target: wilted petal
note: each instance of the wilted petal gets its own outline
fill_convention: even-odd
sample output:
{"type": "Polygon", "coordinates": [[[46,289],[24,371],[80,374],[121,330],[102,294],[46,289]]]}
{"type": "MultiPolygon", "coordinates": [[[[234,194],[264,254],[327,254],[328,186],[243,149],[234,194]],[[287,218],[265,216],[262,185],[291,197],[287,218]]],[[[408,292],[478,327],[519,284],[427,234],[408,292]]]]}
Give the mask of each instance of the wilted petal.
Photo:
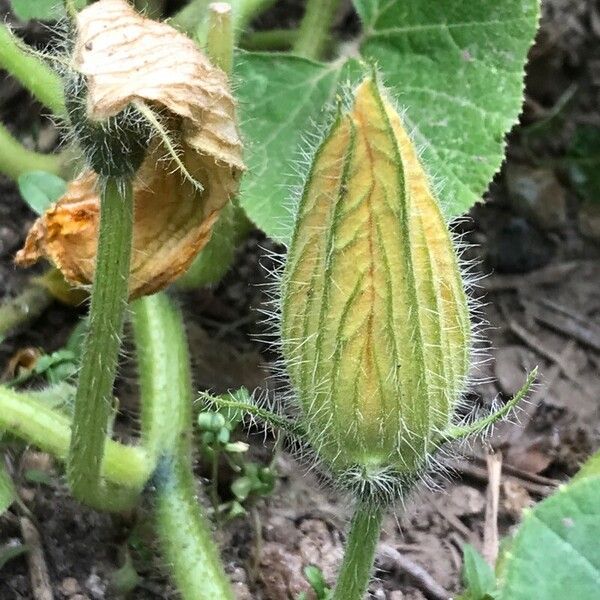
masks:
{"type": "MultiPolygon", "coordinates": [[[[235,107],[225,73],[212,66],[192,41],[169,26],[143,17],[122,0],[101,0],[79,13],[73,66],[87,81],[87,116],[98,123],[117,114],[132,102],[142,103],[157,113],[178,150],[178,157],[199,187],[183,174],[169,154],[162,138],[157,135],[134,179],[134,236],[129,295],[136,297],[161,290],[188,268],[197,254],[207,243],[219,212],[237,191],[243,166],[242,147],[235,120],[235,107]]],[[[93,280],[99,217],[98,177],[89,170],[70,183],[67,194],[34,223],[23,248],[15,257],[18,264],[28,266],[43,257],[49,258],[71,283],[88,284],[93,280]]]]}

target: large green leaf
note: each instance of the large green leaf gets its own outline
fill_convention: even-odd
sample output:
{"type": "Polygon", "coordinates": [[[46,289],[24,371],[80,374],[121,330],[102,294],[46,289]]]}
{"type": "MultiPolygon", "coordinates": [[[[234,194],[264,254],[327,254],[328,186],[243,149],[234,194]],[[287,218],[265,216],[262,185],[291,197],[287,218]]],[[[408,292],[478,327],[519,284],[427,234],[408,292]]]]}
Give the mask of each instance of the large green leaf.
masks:
{"type": "Polygon", "coordinates": [[[538,505],[526,515],[506,556],[501,575],[501,600],[597,600],[600,596],[600,477],[587,477],[564,487],[538,505]]]}
{"type": "Polygon", "coordinates": [[[323,118],[324,110],[330,103],[338,85],[340,69],[289,55],[261,53],[240,53],[237,58],[235,72],[240,84],[238,91],[242,116],[242,128],[245,140],[248,172],[244,177],[240,198],[243,206],[252,220],[269,235],[280,240],[287,240],[291,233],[292,217],[290,210],[291,188],[298,181],[294,174],[294,161],[298,160],[303,137],[312,126],[323,118]]]}
{"type": "Polygon", "coordinates": [[[469,209],[481,196],[503,159],[505,134],[515,122],[521,109],[525,60],[537,27],[539,0],[479,0],[475,2],[460,0],[412,0],[399,2],[387,0],[354,0],[367,32],[360,51],[365,58],[376,61],[399,106],[406,109],[405,118],[416,140],[423,148],[423,158],[431,175],[441,183],[441,200],[448,216],[455,216],[469,209]]]}
{"type": "MultiPolygon", "coordinates": [[[[405,110],[405,117],[423,151],[424,162],[432,177],[439,182],[441,199],[448,216],[460,215],[479,199],[502,160],[505,134],[516,120],[521,107],[524,63],[537,26],[538,0],[481,0],[474,2],[459,0],[354,0],[365,27],[360,50],[367,62],[375,61],[399,106],[405,110]]],[[[339,90],[340,83],[354,82],[357,76],[356,61],[322,64],[287,55],[262,53],[240,53],[237,58],[236,71],[249,170],[244,179],[241,202],[251,219],[271,236],[286,242],[291,229],[290,196],[289,185],[298,182],[293,174],[304,134],[322,127],[324,113],[339,90]]]]}

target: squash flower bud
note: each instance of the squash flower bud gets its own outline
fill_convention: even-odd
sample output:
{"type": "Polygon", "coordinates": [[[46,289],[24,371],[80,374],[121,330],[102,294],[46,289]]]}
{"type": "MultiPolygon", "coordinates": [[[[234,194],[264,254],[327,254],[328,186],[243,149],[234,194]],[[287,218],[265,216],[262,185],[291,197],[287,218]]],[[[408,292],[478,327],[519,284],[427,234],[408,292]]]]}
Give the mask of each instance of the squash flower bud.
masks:
{"type": "Polygon", "coordinates": [[[311,444],[336,481],[364,495],[397,496],[422,470],[440,435],[450,424],[470,366],[470,324],[469,309],[454,244],[415,147],[397,111],[386,98],[375,78],[366,78],[355,90],[352,107],[339,115],[317,151],[300,200],[295,227],[282,282],[282,314],[281,331],[285,362],[311,444]]]}

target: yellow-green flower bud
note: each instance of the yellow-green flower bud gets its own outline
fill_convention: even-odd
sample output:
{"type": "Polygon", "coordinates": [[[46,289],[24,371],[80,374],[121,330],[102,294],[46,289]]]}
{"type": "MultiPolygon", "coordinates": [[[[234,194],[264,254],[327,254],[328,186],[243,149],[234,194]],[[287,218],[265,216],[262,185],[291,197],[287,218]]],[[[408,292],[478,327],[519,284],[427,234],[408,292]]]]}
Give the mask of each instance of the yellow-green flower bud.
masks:
{"type": "Polygon", "coordinates": [[[400,117],[372,77],[367,79],[355,90],[352,107],[340,114],[316,153],[300,202],[282,285],[282,338],[286,364],[311,444],[338,480],[366,493],[387,490],[395,482],[411,480],[420,472],[440,433],[450,424],[470,364],[470,322],[468,305],[454,244],[414,145],[400,117]]]}

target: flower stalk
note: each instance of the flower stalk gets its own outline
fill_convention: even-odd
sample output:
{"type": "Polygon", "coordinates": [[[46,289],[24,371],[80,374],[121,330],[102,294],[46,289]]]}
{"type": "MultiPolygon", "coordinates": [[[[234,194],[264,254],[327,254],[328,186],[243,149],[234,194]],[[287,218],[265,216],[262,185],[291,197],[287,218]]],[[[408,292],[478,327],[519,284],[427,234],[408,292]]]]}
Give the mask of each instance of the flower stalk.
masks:
{"type": "Polygon", "coordinates": [[[362,600],[367,589],[374,560],[375,552],[380,533],[383,514],[383,508],[379,505],[359,501],[356,506],[346,543],[345,553],[334,591],[332,600],[362,600]]]}
{"type": "Polygon", "coordinates": [[[197,499],[197,492],[192,466],[192,394],[189,356],[181,314],[163,293],[137,300],[133,305],[133,321],[140,376],[142,411],[141,415],[142,443],[150,455],[159,461],[153,478],[156,527],[165,561],[170,567],[172,576],[184,600],[232,600],[233,595],[211,535],[210,526],[197,499]]]}
{"type": "MultiPolygon", "coordinates": [[[[71,435],[71,421],[66,415],[50,407],[39,394],[17,392],[9,388],[0,386],[0,428],[52,455],[60,461],[65,461],[68,457],[71,435]]],[[[150,476],[155,464],[143,448],[132,446],[127,446],[109,439],[105,446],[101,474],[109,483],[127,487],[137,492],[141,491],[150,476]]]]}
{"type": "Polygon", "coordinates": [[[89,317],[89,331],[85,342],[75,402],[74,418],[67,473],[72,492],[81,501],[96,504],[104,491],[101,479],[102,461],[104,456],[108,422],[113,407],[113,388],[127,300],[133,225],[133,210],[131,181],[119,178],[106,178],[101,191],[101,205],[98,246],[89,317]]]}
{"type": "Polygon", "coordinates": [[[44,154],[26,148],[20,141],[16,139],[4,125],[0,124],[0,172],[16,181],[20,175],[29,171],[45,171],[61,176],[64,171],[63,157],[55,154],[44,154]]]}
{"type": "Polygon", "coordinates": [[[56,115],[66,115],[66,110],[60,77],[27,47],[6,25],[0,24],[0,66],[21,82],[24,87],[40,102],[47,107],[56,115]]]}
{"type": "Polygon", "coordinates": [[[340,4],[340,0],[308,0],[303,18],[299,28],[298,35],[293,47],[293,51],[303,57],[316,60],[322,58],[326,50],[328,41],[330,36],[330,29],[334,18],[340,4]]]}

